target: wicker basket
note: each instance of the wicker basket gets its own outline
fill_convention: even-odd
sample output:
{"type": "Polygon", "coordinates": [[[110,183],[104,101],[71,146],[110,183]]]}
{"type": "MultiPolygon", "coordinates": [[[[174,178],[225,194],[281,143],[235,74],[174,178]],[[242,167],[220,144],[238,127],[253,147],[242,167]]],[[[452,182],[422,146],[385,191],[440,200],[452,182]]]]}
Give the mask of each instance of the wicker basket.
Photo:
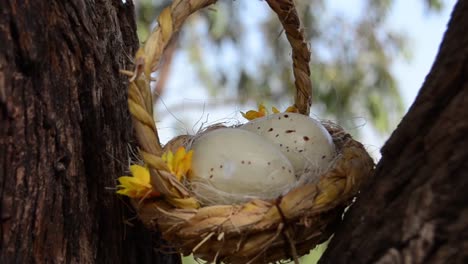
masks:
{"type": "MultiPolygon", "coordinates": [[[[364,180],[372,174],[374,164],[363,146],[338,126],[328,122],[324,124],[334,141],[338,155],[334,164],[318,181],[294,188],[285,195],[275,200],[253,200],[241,205],[224,205],[202,206],[188,188],[181,183],[166,169],[160,158],[164,150],[159,141],[153,116],[148,77],[152,71],[157,70],[160,58],[172,35],[179,30],[183,22],[190,14],[217,1],[214,0],[181,0],[174,2],[162,12],[158,20],[159,26],[151,35],[144,47],[139,50],[136,56],[137,67],[133,73],[129,87],[129,108],[133,118],[134,127],[140,147],[140,155],[150,169],[152,187],[164,197],[158,198],[132,201],[139,218],[148,228],[159,231],[174,249],[185,255],[193,253],[197,257],[213,262],[236,263],[266,263],[289,259],[296,261],[298,257],[307,253],[318,244],[327,240],[340,220],[344,210],[351,202],[364,180]]],[[[268,4],[278,15],[293,49],[293,67],[297,91],[294,104],[301,114],[309,115],[311,101],[311,85],[309,67],[310,54],[300,28],[300,23],[293,2],[289,0],[266,0],[268,4]]],[[[184,144],[189,136],[178,136],[164,147],[172,149],[184,144]]]]}

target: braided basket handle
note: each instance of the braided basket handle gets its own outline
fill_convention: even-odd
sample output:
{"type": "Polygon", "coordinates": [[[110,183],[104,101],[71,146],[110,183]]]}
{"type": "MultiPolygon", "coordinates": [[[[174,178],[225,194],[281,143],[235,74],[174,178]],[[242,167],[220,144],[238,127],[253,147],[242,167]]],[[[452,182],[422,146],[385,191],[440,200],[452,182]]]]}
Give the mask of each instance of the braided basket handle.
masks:
{"type": "MultiPolygon", "coordinates": [[[[265,0],[271,8],[277,14],[280,21],[284,28],[288,40],[292,48],[293,72],[295,79],[296,94],[295,97],[295,105],[301,114],[309,115],[312,98],[312,83],[310,79],[310,70],[309,66],[310,58],[310,52],[304,37],[300,22],[293,0],[265,0]]],[[[158,69],[159,63],[162,55],[174,34],[179,31],[186,18],[198,10],[215,3],[218,0],[176,0],[168,7],[162,11],[158,19],[159,26],[152,32],[142,49],[137,52],[135,73],[132,78],[133,80],[137,77],[144,71],[147,76],[158,69]]]]}
{"type": "Polygon", "coordinates": [[[311,103],[312,103],[312,83],[310,77],[310,70],[309,66],[310,58],[310,52],[304,37],[303,31],[301,28],[300,21],[293,0],[266,0],[271,9],[275,11],[284,28],[288,40],[292,48],[293,70],[295,81],[296,92],[295,99],[295,106],[301,114],[309,115],[311,103]]]}
{"type": "MultiPolygon", "coordinates": [[[[128,102],[133,121],[135,133],[140,146],[143,160],[151,166],[151,176],[154,188],[168,199],[180,205],[186,203],[193,205],[195,204],[185,186],[170,177],[154,164],[159,164],[159,159],[163,152],[153,117],[152,103],[149,82],[151,73],[158,69],[162,54],[170,42],[174,34],[179,31],[187,17],[198,10],[215,3],[218,0],[174,0],[171,5],[165,8],[158,18],[158,25],[150,35],[144,46],[137,51],[135,61],[135,69],[130,80],[128,102]]],[[[296,89],[295,106],[301,114],[308,115],[310,109],[312,94],[312,88],[309,69],[310,53],[305,41],[293,0],[266,0],[268,4],[277,14],[285,30],[287,38],[292,48],[293,69],[296,89]]]]}

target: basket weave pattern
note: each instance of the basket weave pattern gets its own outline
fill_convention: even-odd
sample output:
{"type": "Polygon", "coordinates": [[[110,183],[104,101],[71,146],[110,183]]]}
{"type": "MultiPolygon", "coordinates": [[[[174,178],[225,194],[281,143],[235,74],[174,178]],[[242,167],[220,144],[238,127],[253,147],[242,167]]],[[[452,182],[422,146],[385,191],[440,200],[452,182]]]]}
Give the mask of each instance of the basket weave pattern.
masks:
{"type": "MultiPolygon", "coordinates": [[[[152,186],[164,198],[133,201],[139,217],[146,226],[160,231],[165,239],[177,250],[184,254],[194,253],[198,257],[215,262],[221,260],[226,263],[263,263],[285,259],[297,260],[298,256],[305,254],[316,245],[328,239],[333,232],[333,228],[340,219],[345,207],[349,205],[364,180],[371,175],[374,164],[362,145],[339,127],[330,123],[324,123],[335,143],[338,155],[332,167],[316,182],[297,187],[278,199],[266,201],[256,199],[241,205],[228,205],[202,206],[188,188],[169,172],[160,158],[163,152],[154,122],[149,81],[150,73],[158,68],[161,55],[174,33],[178,31],[187,17],[194,12],[215,2],[215,0],[178,0],[162,11],[158,20],[159,25],[136,55],[136,67],[129,86],[129,108],[132,115],[134,127],[140,147],[140,155],[150,169],[152,186]]],[[[302,114],[308,115],[312,97],[309,65],[310,55],[300,27],[300,23],[292,0],[266,0],[270,7],[277,13],[292,47],[293,65],[296,88],[295,105],[302,114]]],[[[173,149],[184,144],[185,136],[174,138],[165,148],[173,149]]]]}
{"type": "Polygon", "coordinates": [[[328,239],[332,232],[334,223],[339,220],[344,208],[350,204],[363,180],[368,177],[373,167],[372,161],[360,143],[354,140],[340,128],[332,126],[326,126],[333,138],[340,155],[331,169],[320,178],[319,182],[305,185],[294,189],[284,196],[276,200],[270,201],[255,200],[242,205],[224,205],[204,207],[197,209],[185,209],[175,208],[163,200],[142,203],[138,208],[140,218],[148,227],[160,230],[165,238],[185,254],[195,253],[199,257],[210,260],[216,256],[226,262],[231,263],[246,263],[254,259],[262,263],[302,255],[318,244],[328,239]]]}

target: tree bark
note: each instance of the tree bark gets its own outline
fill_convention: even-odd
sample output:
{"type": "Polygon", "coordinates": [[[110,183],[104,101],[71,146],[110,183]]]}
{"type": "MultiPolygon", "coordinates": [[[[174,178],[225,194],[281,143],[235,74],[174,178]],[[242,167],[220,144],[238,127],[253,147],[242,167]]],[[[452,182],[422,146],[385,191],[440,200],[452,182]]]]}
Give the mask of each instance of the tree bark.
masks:
{"type": "Polygon", "coordinates": [[[162,247],[156,234],[149,233],[135,220],[132,226],[123,224],[134,215],[114,193],[109,187],[115,187],[117,177],[125,174],[128,166],[128,144],[132,138],[132,129],[127,106],[127,78],[119,74],[119,69],[130,68],[137,45],[133,3],[107,0],[27,1],[0,0],[0,211],[1,215],[0,244],[0,263],[179,263],[179,255],[164,255],[155,250],[162,247]]]}
{"type": "Polygon", "coordinates": [[[468,153],[466,149],[468,142],[468,37],[466,30],[468,23],[468,1],[460,0],[456,5],[437,57],[432,69],[411,108],[382,150],[382,158],[378,165],[374,176],[346,215],[344,221],[332,240],[320,263],[380,263],[468,263],[468,153]]]}

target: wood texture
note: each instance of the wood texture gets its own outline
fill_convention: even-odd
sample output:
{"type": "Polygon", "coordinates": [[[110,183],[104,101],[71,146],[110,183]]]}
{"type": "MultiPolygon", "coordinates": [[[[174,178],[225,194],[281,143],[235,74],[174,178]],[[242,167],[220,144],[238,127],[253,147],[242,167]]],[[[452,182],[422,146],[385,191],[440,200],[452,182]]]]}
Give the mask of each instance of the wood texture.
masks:
{"type": "Polygon", "coordinates": [[[105,188],[115,186],[117,177],[125,173],[128,163],[128,143],[132,137],[132,129],[127,107],[127,78],[119,73],[119,69],[131,68],[133,57],[137,47],[134,12],[131,0],[126,2],[106,0],[88,1],[81,0],[59,1],[20,1],[8,0],[0,2],[0,199],[1,224],[0,235],[0,263],[179,263],[179,257],[159,254],[154,249],[158,247],[158,238],[144,230],[134,220],[134,228],[123,223],[133,215],[113,191],[105,188]]]}
{"type": "Polygon", "coordinates": [[[377,263],[381,264],[392,263],[468,263],[468,152],[466,148],[468,144],[468,37],[465,30],[468,23],[468,1],[462,0],[457,3],[435,63],[416,100],[411,108],[382,150],[382,157],[373,179],[359,197],[357,202],[348,212],[342,225],[331,242],[320,263],[377,263]]]}

